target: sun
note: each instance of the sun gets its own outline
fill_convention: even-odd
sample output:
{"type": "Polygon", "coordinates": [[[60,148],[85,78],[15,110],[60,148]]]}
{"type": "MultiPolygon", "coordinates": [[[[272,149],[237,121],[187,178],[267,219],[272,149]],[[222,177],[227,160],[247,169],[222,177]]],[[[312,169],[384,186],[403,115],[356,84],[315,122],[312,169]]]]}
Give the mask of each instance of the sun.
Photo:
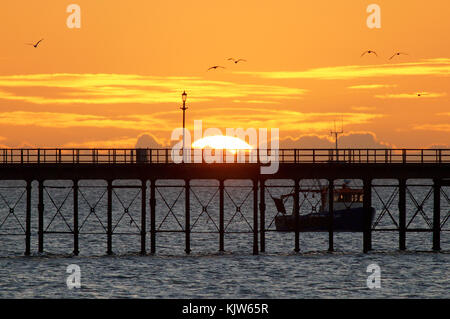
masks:
{"type": "Polygon", "coordinates": [[[198,148],[202,149],[205,148],[220,149],[224,149],[228,150],[234,154],[237,150],[249,150],[253,149],[253,147],[241,139],[235,137],[219,135],[215,136],[208,136],[198,140],[193,143],[192,146],[194,148],[198,148]]]}

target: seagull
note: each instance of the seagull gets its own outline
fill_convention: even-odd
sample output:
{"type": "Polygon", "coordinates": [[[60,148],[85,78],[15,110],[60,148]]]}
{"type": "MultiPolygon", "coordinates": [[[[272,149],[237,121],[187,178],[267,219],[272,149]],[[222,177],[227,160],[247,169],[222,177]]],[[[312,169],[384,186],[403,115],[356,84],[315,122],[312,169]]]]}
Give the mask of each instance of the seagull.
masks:
{"type": "Polygon", "coordinates": [[[405,55],[409,55],[409,54],[402,52],[398,52],[396,53],[388,59],[391,60],[396,56],[405,55]]]}
{"type": "Polygon", "coordinates": [[[39,40],[38,42],[34,43],[26,43],[26,45],[31,45],[35,48],[37,48],[41,41],[45,40],[43,39],[39,40]]]}
{"type": "Polygon", "coordinates": [[[242,61],[242,62],[246,62],[248,61],[244,59],[240,59],[228,58],[228,60],[234,62],[236,64],[242,61]]]}
{"type": "Polygon", "coordinates": [[[215,70],[219,68],[227,69],[225,67],[217,65],[210,67],[207,71],[214,69],[215,70]]]}
{"type": "Polygon", "coordinates": [[[361,54],[361,58],[362,57],[366,54],[375,54],[378,58],[378,55],[375,51],[369,50],[364,52],[361,54]]]}
{"type": "Polygon", "coordinates": [[[237,59],[239,60],[235,60],[234,63],[236,64],[242,61],[243,62],[248,62],[244,59],[237,59]]]}

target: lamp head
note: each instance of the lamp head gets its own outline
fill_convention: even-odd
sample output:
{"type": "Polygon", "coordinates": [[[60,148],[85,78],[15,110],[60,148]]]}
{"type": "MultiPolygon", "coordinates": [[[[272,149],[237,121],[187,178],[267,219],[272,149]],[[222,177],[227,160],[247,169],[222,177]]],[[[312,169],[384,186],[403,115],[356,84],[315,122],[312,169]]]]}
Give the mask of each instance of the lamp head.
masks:
{"type": "Polygon", "coordinates": [[[185,102],[186,102],[187,98],[187,93],[184,91],[182,94],[182,101],[185,102]]]}

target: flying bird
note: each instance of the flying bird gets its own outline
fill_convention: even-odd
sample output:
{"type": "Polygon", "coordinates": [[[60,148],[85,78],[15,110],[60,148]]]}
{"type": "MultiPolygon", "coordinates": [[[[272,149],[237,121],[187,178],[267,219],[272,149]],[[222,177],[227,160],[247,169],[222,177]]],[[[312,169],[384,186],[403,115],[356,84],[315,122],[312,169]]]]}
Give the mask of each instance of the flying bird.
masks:
{"type": "Polygon", "coordinates": [[[34,43],[26,43],[26,45],[30,45],[34,47],[35,48],[37,48],[41,41],[45,40],[43,39],[39,40],[38,42],[34,43]]]}
{"type": "Polygon", "coordinates": [[[396,53],[389,58],[389,60],[391,60],[396,56],[405,55],[409,55],[409,54],[402,52],[398,52],[396,53]]]}
{"type": "Polygon", "coordinates": [[[375,54],[378,58],[378,55],[375,51],[369,50],[366,51],[361,54],[361,58],[362,57],[367,54],[375,54]]]}
{"type": "Polygon", "coordinates": [[[217,65],[210,67],[207,71],[214,69],[215,70],[219,68],[227,69],[225,67],[217,65]]]}
{"type": "Polygon", "coordinates": [[[246,62],[248,61],[244,59],[240,59],[228,58],[228,60],[234,62],[236,64],[240,62],[246,62]]]}

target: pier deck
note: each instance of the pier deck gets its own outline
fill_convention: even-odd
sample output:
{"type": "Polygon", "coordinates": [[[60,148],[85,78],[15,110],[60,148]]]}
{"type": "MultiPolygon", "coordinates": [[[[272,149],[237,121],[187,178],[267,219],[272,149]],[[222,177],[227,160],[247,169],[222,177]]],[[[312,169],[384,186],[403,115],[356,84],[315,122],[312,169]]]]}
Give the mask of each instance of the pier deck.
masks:
{"type": "MultiPolygon", "coordinates": [[[[21,234],[25,237],[25,255],[31,254],[31,220],[37,216],[38,252],[44,252],[44,236],[47,232],[44,222],[48,213],[44,204],[44,191],[48,186],[45,181],[71,181],[73,215],[67,233],[73,235],[73,253],[78,254],[80,249],[78,237],[80,233],[79,210],[80,180],[102,180],[106,182],[107,213],[107,254],[113,254],[112,239],[114,232],[112,221],[114,188],[138,188],[140,192],[141,208],[139,225],[141,254],[147,253],[147,236],[150,235],[150,253],[156,253],[156,236],[159,231],[155,222],[158,212],[156,208],[156,194],[159,180],[182,180],[184,190],[184,217],[185,223],[180,231],[185,235],[186,253],[190,253],[190,236],[193,231],[192,218],[190,214],[193,191],[192,180],[216,180],[219,197],[219,220],[217,224],[220,251],[224,251],[224,236],[226,232],[224,200],[227,180],[247,180],[251,181],[252,220],[248,221],[253,238],[253,254],[265,250],[265,233],[272,230],[266,226],[266,202],[271,180],[293,181],[293,187],[298,190],[303,180],[325,180],[331,195],[338,180],[346,179],[360,180],[364,191],[364,207],[369,213],[374,199],[380,200],[383,207],[381,214],[389,214],[393,221],[393,228],[377,229],[380,216],[373,223],[367,212],[363,238],[363,252],[372,250],[372,231],[397,231],[399,235],[399,250],[406,250],[406,232],[432,232],[434,251],[441,250],[441,234],[445,232],[450,212],[442,209],[442,203],[450,204],[448,189],[450,185],[450,150],[444,149],[286,149],[275,151],[261,150],[225,158],[225,151],[222,155],[223,163],[206,163],[201,150],[190,150],[188,163],[174,163],[170,149],[0,149],[0,181],[24,181],[24,185],[15,188],[23,189],[26,212],[21,234]],[[383,186],[379,181],[388,181],[397,203],[398,216],[394,218],[391,214],[393,204],[392,195],[380,195],[376,188],[383,186]],[[261,174],[261,166],[269,165],[262,155],[276,156],[271,159],[279,166],[275,173],[269,175],[261,174]],[[430,189],[423,202],[414,197],[410,189],[420,186],[430,189]],[[419,215],[423,217],[428,227],[415,228],[409,224],[419,215]],[[37,184],[38,193],[36,214],[31,200],[33,183],[37,184]],[[408,223],[406,199],[414,203],[415,214],[408,223]],[[432,218],[428,217],[424,210],[425,199],[432,201],[432,218]],[[416,179],[432,181],[423,185],[408,182],[416,179]],[[117,180],[136,180],[124,185],[115,185],[117,180]]],[[[6,219],[16,215],[15,207],[7,206],[6,216],[0,215],[0,238],[12,234],[2,231],[2,226],[6,219]]],[[[334,250],[333,208],[331,207],[328,250],[334,250]]],[[[294,215],[299,217],[301,205],[299,196],[294,196],[294,215]]],[[[299,240],[300,232],[295,230],[294,251],[300,251],[299,240]]],[[[128,214],[128,208],[124,207],[124,212],[128,214]]],[[[241,211],[236,205],[236,213],[241,211]]]]}

